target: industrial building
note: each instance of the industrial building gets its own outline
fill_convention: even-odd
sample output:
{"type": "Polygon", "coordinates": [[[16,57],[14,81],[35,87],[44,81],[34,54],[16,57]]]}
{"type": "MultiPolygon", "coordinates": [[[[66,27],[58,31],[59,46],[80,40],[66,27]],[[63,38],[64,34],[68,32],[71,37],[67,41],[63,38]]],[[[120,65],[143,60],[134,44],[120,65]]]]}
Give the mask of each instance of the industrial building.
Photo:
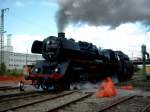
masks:
{"type": "Polygon", "coordinates": [[[40,55],[30,54],[18,53],[6,51],[4,51],[4,61],[7,68],[8,69],[22,69],[24,65],[26,65],[29,64],[27,65],[33,64],[38,60],[42,60],[42,56],[40,55]]]}
{"type": "Polygon", "coordinates": [[[4,46],[4,62],[8,70],[9,69],[22,69],[24,65],[28,65],[33,64],[38,60],[42,60],[42,58],[43,60],[42,55],[33,54],[23,53],[19,53],[13,52],[13,46],[11,44],[11,38],[9,37],[7,37],[7,44],[8,45],[4,46]]]}

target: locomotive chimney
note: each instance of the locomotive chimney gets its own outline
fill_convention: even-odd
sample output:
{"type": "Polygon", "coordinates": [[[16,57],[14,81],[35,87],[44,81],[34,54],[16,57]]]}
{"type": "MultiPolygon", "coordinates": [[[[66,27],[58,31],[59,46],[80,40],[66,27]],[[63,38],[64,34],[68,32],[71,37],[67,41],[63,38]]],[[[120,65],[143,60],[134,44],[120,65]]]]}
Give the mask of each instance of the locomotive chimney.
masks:
{"type": "Polygon", "coordinates": [[[65,38],[65,33],[63,32],[59,32],[58,35],[59,38],[65,38]]]}

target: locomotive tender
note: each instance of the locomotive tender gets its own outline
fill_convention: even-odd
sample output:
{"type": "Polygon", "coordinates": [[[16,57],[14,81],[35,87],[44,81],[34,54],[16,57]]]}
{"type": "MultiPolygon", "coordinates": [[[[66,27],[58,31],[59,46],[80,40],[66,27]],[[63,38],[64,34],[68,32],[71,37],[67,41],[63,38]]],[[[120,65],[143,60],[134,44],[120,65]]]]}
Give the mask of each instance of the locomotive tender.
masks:
{"type": "Polygon", "coordinates": [[[128,56],[122,52],[120,51],[114,51],[110,49],[107,49],[101,50],[91,43],[84,42],[82,41],[76,42],[72,39],[69,39],[65,38],[65,33],[60,32],[62,33],[58,33],[58,37],[52,36],[50,36],[42,41],[37,41],[39,40],[34,41],[32,47],[31,52],[33,53],[42,54],[44,60],[38,61],[33,68],[31,73],[26,78],[26,80],[31,80],[37,89],[41,86],[44,90],[46,90],[51,87],[55,88],[56,89],[69,89],[71,83],[75,82],[86,81],[94,82],[99,80],[107,76],[111,76],[116,75],[119,80],[120,81],[124,81],[128,80],[132,77],[133,73],[133,65],[128,56]]]}

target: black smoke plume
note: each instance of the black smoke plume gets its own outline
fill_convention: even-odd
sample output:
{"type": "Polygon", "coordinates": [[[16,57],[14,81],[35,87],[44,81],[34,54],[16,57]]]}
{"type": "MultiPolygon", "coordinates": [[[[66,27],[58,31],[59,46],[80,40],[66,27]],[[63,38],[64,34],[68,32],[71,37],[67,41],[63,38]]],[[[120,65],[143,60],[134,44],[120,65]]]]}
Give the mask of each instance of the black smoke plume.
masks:
{"type": "Polygon", "coordinates": [[[59,8],[59,9],[56,15],[57,22],[58,28],[59,31],[63,31],[68,24],[71,23],[75,24],[80,23],[97,26],[102,25],[111,26],[109,27],[114,28],[118,26],[123,23],[133,22],[138,22],[138,21],[142,22],[147,25],[149,25],[150,21],[150,0],[58,0],[59,8]]]}

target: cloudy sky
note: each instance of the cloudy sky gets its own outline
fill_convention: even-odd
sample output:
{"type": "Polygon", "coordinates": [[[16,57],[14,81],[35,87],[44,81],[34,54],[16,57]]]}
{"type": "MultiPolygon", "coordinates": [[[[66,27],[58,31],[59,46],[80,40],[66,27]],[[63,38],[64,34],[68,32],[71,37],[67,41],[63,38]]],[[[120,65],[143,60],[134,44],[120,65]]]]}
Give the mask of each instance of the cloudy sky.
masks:
{"type": "Polygon", "coordinates": [[[0,9],[9,8],[9,10],[5,14],[5,31],[7,31],[5,38],[8,34],[12,34],[12,44],[14,47],[14,51],[23,53],[30,52],[31,47],[33,40],[42,40],[48,36],[53,35],[57,36],[57,31],[64,31],[67,38],[74,38],[76,41],[81,40],[91,42],[99,47],[107,49],[108,48],[115,50],[121,50],[127,54],[131,57],[139,57],[140,55],[141,45],[144,44],[147,46],[147,49],[150,53],[150,33],[149,29],[150,17],[149,7],[150,1],[148,0],[124,0],[126,1],[118,0],[0,0],[0,9]]]}

